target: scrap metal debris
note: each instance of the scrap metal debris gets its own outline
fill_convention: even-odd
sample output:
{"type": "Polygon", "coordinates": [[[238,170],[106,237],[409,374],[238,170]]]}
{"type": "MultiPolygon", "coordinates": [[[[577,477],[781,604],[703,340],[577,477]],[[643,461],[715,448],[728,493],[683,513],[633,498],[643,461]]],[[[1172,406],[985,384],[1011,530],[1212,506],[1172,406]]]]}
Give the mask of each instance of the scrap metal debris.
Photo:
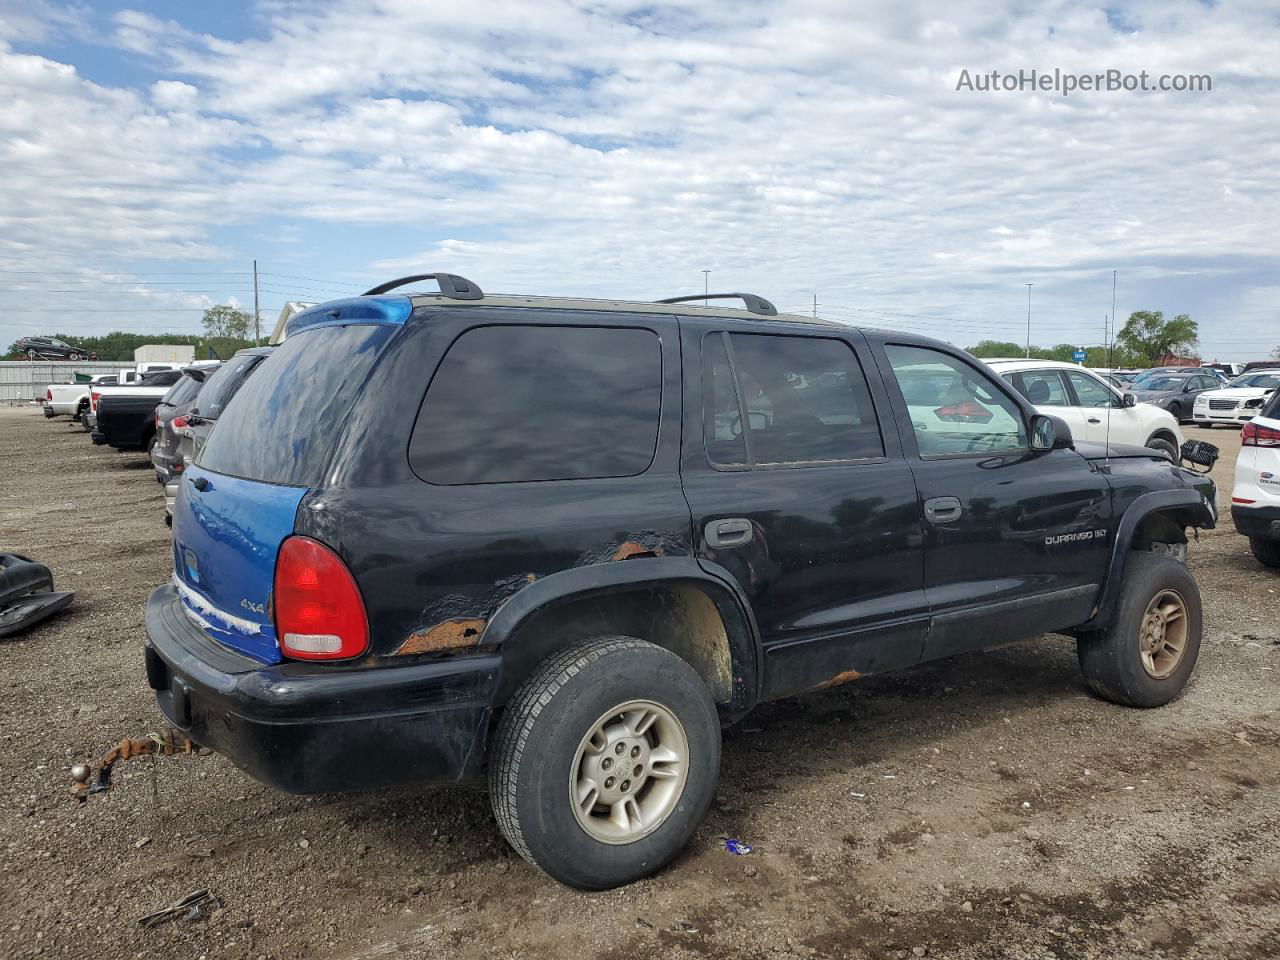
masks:
{"type": "Polygon", "coordinates": [[[117,762],[141,756],[173,755],[179,753],[194,754],[198,746],[181,732],[171,728],[162,735],[150,734],[141,738],[126,738],[102,757],[96,777],[92,777],[92,770],[88,764],[77,764],[70,770],[73,782],[71,792],[78,802],[84,802],[88,795],[110,790],[113,767],[117,762]]]}
{"type": "Polygon", "coordinates": [[[140,918],[138,922],[145,928],[151,928],[176,919],[191,921],[202,918],[222,906],[221,902],[207,890],[195,890],[174,904],[140,918]]]}

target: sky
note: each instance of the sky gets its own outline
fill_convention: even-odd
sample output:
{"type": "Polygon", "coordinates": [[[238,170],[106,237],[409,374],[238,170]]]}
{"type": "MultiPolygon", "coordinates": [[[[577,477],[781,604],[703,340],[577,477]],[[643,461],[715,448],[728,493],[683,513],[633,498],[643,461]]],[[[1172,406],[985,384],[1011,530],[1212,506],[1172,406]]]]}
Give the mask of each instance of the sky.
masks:
{"type": "Polygon", "coordinates": [[[1198,320],[1204,359],[1262,359],[1280,342],[1280,8],[1273,2],[954,2],[632,3],[615,0],[425,3],[418,0],[83,2],[0,0],[0,343],[28,333],[197,332],[202,308],[221,301],[253,307],[252,262],[257,259],[265,328],[286,300],[329,300],[411,272],[458,272],[489,292],[654,299],[703,291],[749,291],[791,308],[856,324],[924,333],[967,347],[982,339],[1025,341],[1030,287],[1033,343],[1101,343],[1116,271],[1116,315],[1152,308],[1198,320]],[[1211,90],[979,90],[973,78],[1035,70],[1039,73],[1210,76],[1211,90]]]}

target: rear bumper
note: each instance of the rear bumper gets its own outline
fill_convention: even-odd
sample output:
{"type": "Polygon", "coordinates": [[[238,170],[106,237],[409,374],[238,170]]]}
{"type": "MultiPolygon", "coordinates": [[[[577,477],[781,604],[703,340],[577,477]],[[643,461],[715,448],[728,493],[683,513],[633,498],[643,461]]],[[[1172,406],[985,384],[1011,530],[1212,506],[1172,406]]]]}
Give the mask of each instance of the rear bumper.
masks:
{"type": "Polygon", "coordinates": [[[1233,504],[1232,509],[1232,517],[1237,532],[1245,536],[1280,540],[1280,507],[1251,507],[1233,504]]]}
{"type": "Polygon", "coordinates": [[[499,657],[484,656],[398,665],[326,666],[298,663],[262,664],[214,642],[187,618],[172,584],[153,590],[145,609],[147,678],[168,721],[196,741],[221,753],[256,780],[291,793],[319,793],[365,789],[404,783],[447,784],[479,778],[483,769],[492,694],[497,681],[499,657]]]}

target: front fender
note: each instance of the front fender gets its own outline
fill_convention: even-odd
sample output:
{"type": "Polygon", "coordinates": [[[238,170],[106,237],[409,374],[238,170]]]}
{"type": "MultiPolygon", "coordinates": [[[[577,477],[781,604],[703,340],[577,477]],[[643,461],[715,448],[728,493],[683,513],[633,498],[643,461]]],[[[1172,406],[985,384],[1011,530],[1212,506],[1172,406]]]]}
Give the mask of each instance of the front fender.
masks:
{"type": "Polygon", "coordinates": [[[1117,529],[1108,570],[1096,609],[1092,618],[1077,629],[1082,630],[1099,629],[1110,623],[1120,591],[1129,555],[1132,551],[1134,537],[1144,521],[1154,514],[1166,514],[1182,527],[1213,528],[1217,521],[1216,507],[1208,502],[1201,493],[1193,489],[1182,488],[1150,492],[1135,498],[1126,510],[1117,529]]]}
{"type": "Polygon", "coordinates": [[[503,706],[522,682],[553,652],[584,637],[545,629],[527,630],[536,621],[554,628],[556,609],[581,601],[620,598],[629,593],[666,587],[693,587],[711,600],[722,624],[729,651],[731,676],[729,699],[719,704],[723,714],[734,720],[755,705],[759,698],[761,653],[758,632],[750,608],[736,584],[708,572],[692,557],[638,557],[628,560],[571,568],[535,581],[511,596],[490,618],[480,639],[480,646],[498,651],[502,662],[493,705],[503,706]]]}

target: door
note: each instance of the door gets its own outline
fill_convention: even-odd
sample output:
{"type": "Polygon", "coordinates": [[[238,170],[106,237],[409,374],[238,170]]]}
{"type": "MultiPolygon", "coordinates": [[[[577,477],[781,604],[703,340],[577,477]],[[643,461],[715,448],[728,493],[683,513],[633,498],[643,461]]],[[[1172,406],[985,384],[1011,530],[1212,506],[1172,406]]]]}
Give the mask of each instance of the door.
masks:
{"type": "Polygon", "coordinates": [[[925,655],[931,658],[1027,637],[1080,623],[1090,616],[1108,560],[1113,529],[1108,483],[1083,457],[1068,448],[1033,454],[1027,441],[1027,413],[1004,383],[961,354],[930,345],[887,342],[877,354],[892,385],[892,395],[919,495],[924,527],[924,582],[932,617],[925,655]]]}
{"type": "Polygon", "coordinates": [[[922,528],[911,471],[905,462],[879,374],[860,335],[834,336],[829,329],[792,333],[799,324],[755,324],[760,333],[727,332],[723,322],[681,318],[686,393],[682,472],[700,562],[713,573],[738,584],[751,606],[764,646],[764,698],[774,698],[916,663],[921,656],[929,612],[923,590],[922,528]]]}
{"type": "Polygon", "coordinates": [[[1133,408],[1125,408],[1120,397],[1095,377],[1082,371],[1067,371],[1066,375],[1071,388],[1074,402],[1084,421],[1084,432],[1078,436],[1089,441],[1143,445],[1147,438],[1142,433],[1140,418],[1133,408]]]}

